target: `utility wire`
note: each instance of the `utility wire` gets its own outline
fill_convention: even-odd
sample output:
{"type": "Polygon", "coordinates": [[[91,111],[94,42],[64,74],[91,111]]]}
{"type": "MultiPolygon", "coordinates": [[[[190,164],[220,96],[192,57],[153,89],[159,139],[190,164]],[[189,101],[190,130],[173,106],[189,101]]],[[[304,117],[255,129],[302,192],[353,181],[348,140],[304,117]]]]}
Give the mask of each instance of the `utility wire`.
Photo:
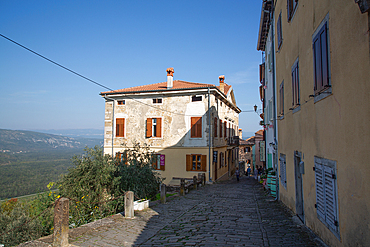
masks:
{"type": "MultiPolygon", "coordinates": [[[[64,69],[76,75],[93,83],[99,86],[109,90],[112,91],[116,91],[112,89],[82,75],[58,63],[42,55],[11,39],[0,33],[0,36],[17,45],[40,57],[64,69]]],[[[187,115],[183,113],[179,113],[166,110],[140,101],[132,97],[125,95],[125,97],[126,97],[140,103],[156,109],[175,114],[187,116],[187,115]]],[[[241,111],[244,112],[253,112],[251,111],[241,111]]]]}
{"type": "Polygon", "coordinates": [[[89,81],[97,85],[109,90],[113,91],[115,91],[99,83],[84,76],[54,61],[32,50],[11,39],[1,34],[0,35],[0,36],[23,48],[46,60],[68,71],[89,81]]]}

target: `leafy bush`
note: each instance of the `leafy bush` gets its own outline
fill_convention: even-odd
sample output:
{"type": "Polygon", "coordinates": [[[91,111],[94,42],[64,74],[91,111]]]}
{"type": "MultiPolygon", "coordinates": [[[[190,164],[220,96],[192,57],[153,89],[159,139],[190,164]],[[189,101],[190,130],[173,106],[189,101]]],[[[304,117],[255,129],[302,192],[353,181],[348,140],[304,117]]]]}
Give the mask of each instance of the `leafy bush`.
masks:
{"type": "Polygon", "coordinates": [[[58,182],[60,195],[64,197],[70,198],[70,227],[76,227],[118,212],[122,212],[124,208],[124,193],[127,191],[133,191],[135,196],[139,198],[150,198],[155,196],[158,190],[161,180],[151,166],[152,154],[147,146],[141,147],[139,143],[135,143],[132,149],[125,149],[122,153],[124,160],[114,159],[109,155],[104,155],[102,148],[97,146],[94,148],[85,148],[86,154],[82,157],[75,156],[72,160],[74,166],[70,168],[68,174],[62,176],[61,180],[58,182]]]}
{"type": "Polygon", "coordinates": [[[78,156],[73,156],[72,161],[73,167],[68,169],[68,174],[63,175],[58,183],[60,196],[70,198],[70,224],[72,227],[76,227],[104,217],[115,212],[115,202],[107,202],[111,197],[112,188],[118,179],[113,177],[114,173],[117,168],[112,161],[109,155],[104,155],[102,148],[95,146],[95,148],[85,148],[84,150],[86,154],[82,157],[78,156]]]}
{"type": "Polygon", "coordinates": [[[13,246],[34,239],[36,239],[42,236],[42,226],[38,218],[32,219],[30,216],[30,209],[29,204],[23,203],[18,202],[17,199],[10,199],[10,200],[1,204],[0,211],[0,243],[6,246],[13,246]]]}
{"type": "Polygon", "coordinates": [[[118,194],[127,191],[133,191],[136,198],[154,198],[158,191],[160,183],[164,180],[159,177],[158,173],[152,168],[152,161],[154,157],[152,153],[147,145],[140,146],[140,143],[134,143],[132,149],[125,148],[121,155],[124,158],[120,160],[116,159],[115,160],[116,165],[118,169],[116,170],[115,177],[119,179],[115,185],[115,193],[118,194]]]}

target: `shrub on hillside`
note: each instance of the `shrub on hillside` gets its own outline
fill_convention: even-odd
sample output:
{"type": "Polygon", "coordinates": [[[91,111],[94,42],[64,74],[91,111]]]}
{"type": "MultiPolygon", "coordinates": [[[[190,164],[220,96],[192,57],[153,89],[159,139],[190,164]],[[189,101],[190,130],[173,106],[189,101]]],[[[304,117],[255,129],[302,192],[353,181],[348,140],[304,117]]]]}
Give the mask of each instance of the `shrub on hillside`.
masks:
{"type": "Polygon", "coordinates": [[[18,199],[11,199],[6,202],[2,203],[0,207],[0,244],[4,244],[6,246],[14,246],[27,241],[38,238],[42,236],[42,227],[41,223],[38,218],[30,218],[30,205],[26,203],[21,203],[16,200],[18,199]]]}

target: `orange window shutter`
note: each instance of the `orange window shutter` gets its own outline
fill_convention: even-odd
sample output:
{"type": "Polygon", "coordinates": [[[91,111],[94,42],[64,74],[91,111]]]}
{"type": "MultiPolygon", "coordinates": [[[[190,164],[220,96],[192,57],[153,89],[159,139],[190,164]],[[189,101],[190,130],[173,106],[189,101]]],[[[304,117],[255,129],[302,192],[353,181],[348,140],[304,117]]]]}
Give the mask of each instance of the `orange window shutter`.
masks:
{"type": "Polygon", "coordinates": [[[162,119],[161,118],[157,118],[157,127],[156,125],[157,131],[156,130],[157,135],[156,137],[161,137],[161,131],[162,127],[161,129],[161,124],[162,120],[161,122],[162,119]]]}
{"type": "Polygon", "coordinates": [[[147,138],[152,137],[152,118],[147,118],[146,123],[146,136],[147,138]]]}
{"type": "Polygon", "coordinates": [[[116,121],[116,137],[124,137],[124,118],[117,118],[116,121]]]}
{"type": "Polygon", "coordinates": [[[196,122],[197,122],[195,117],[191,117],[191,137],[196,137],[196,122]]]}
{"type": "Polygon", "coordinates": [[[220,118],[220,137],[222,137],[222,120],[220,118]]]}
{"type": "Polygon", "coordinates": [[[206,171],[206,166],[207,156],[205,155],[201,155],[201,171],[206,171]]]}
{"type": "Polygon", "coordinates": [[[227,134],[227,124],[228,123],[224,122],[224,137],[227,137],[226,132],[227,134]]]}
{"type": "Polygon", "coordinates": [[[202,117],[198,118],[197,125],[197,136],[195,137],[202,137],[202,118],[200,118],[202,117]]]}
{"type": "Polygon", "coordinates": [[[192,155],[186,155],[186,171],[191,171],[192,169],[192,155]]]}

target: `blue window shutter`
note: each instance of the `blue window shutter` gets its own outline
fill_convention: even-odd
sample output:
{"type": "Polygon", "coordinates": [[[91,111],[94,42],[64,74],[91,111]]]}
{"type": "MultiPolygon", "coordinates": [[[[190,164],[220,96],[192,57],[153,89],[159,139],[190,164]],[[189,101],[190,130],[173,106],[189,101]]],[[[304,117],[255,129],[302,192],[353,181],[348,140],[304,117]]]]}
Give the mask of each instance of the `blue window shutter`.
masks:
{"type": "Polygon", "coordinates": [[[324,174],[323,165],[316,163],[315,164],[315,170],[316,190],[316,200],[317,212],[318,216],[324,220],[325,222],[325,200],[324,179],[323,172],[324,174]]]}

